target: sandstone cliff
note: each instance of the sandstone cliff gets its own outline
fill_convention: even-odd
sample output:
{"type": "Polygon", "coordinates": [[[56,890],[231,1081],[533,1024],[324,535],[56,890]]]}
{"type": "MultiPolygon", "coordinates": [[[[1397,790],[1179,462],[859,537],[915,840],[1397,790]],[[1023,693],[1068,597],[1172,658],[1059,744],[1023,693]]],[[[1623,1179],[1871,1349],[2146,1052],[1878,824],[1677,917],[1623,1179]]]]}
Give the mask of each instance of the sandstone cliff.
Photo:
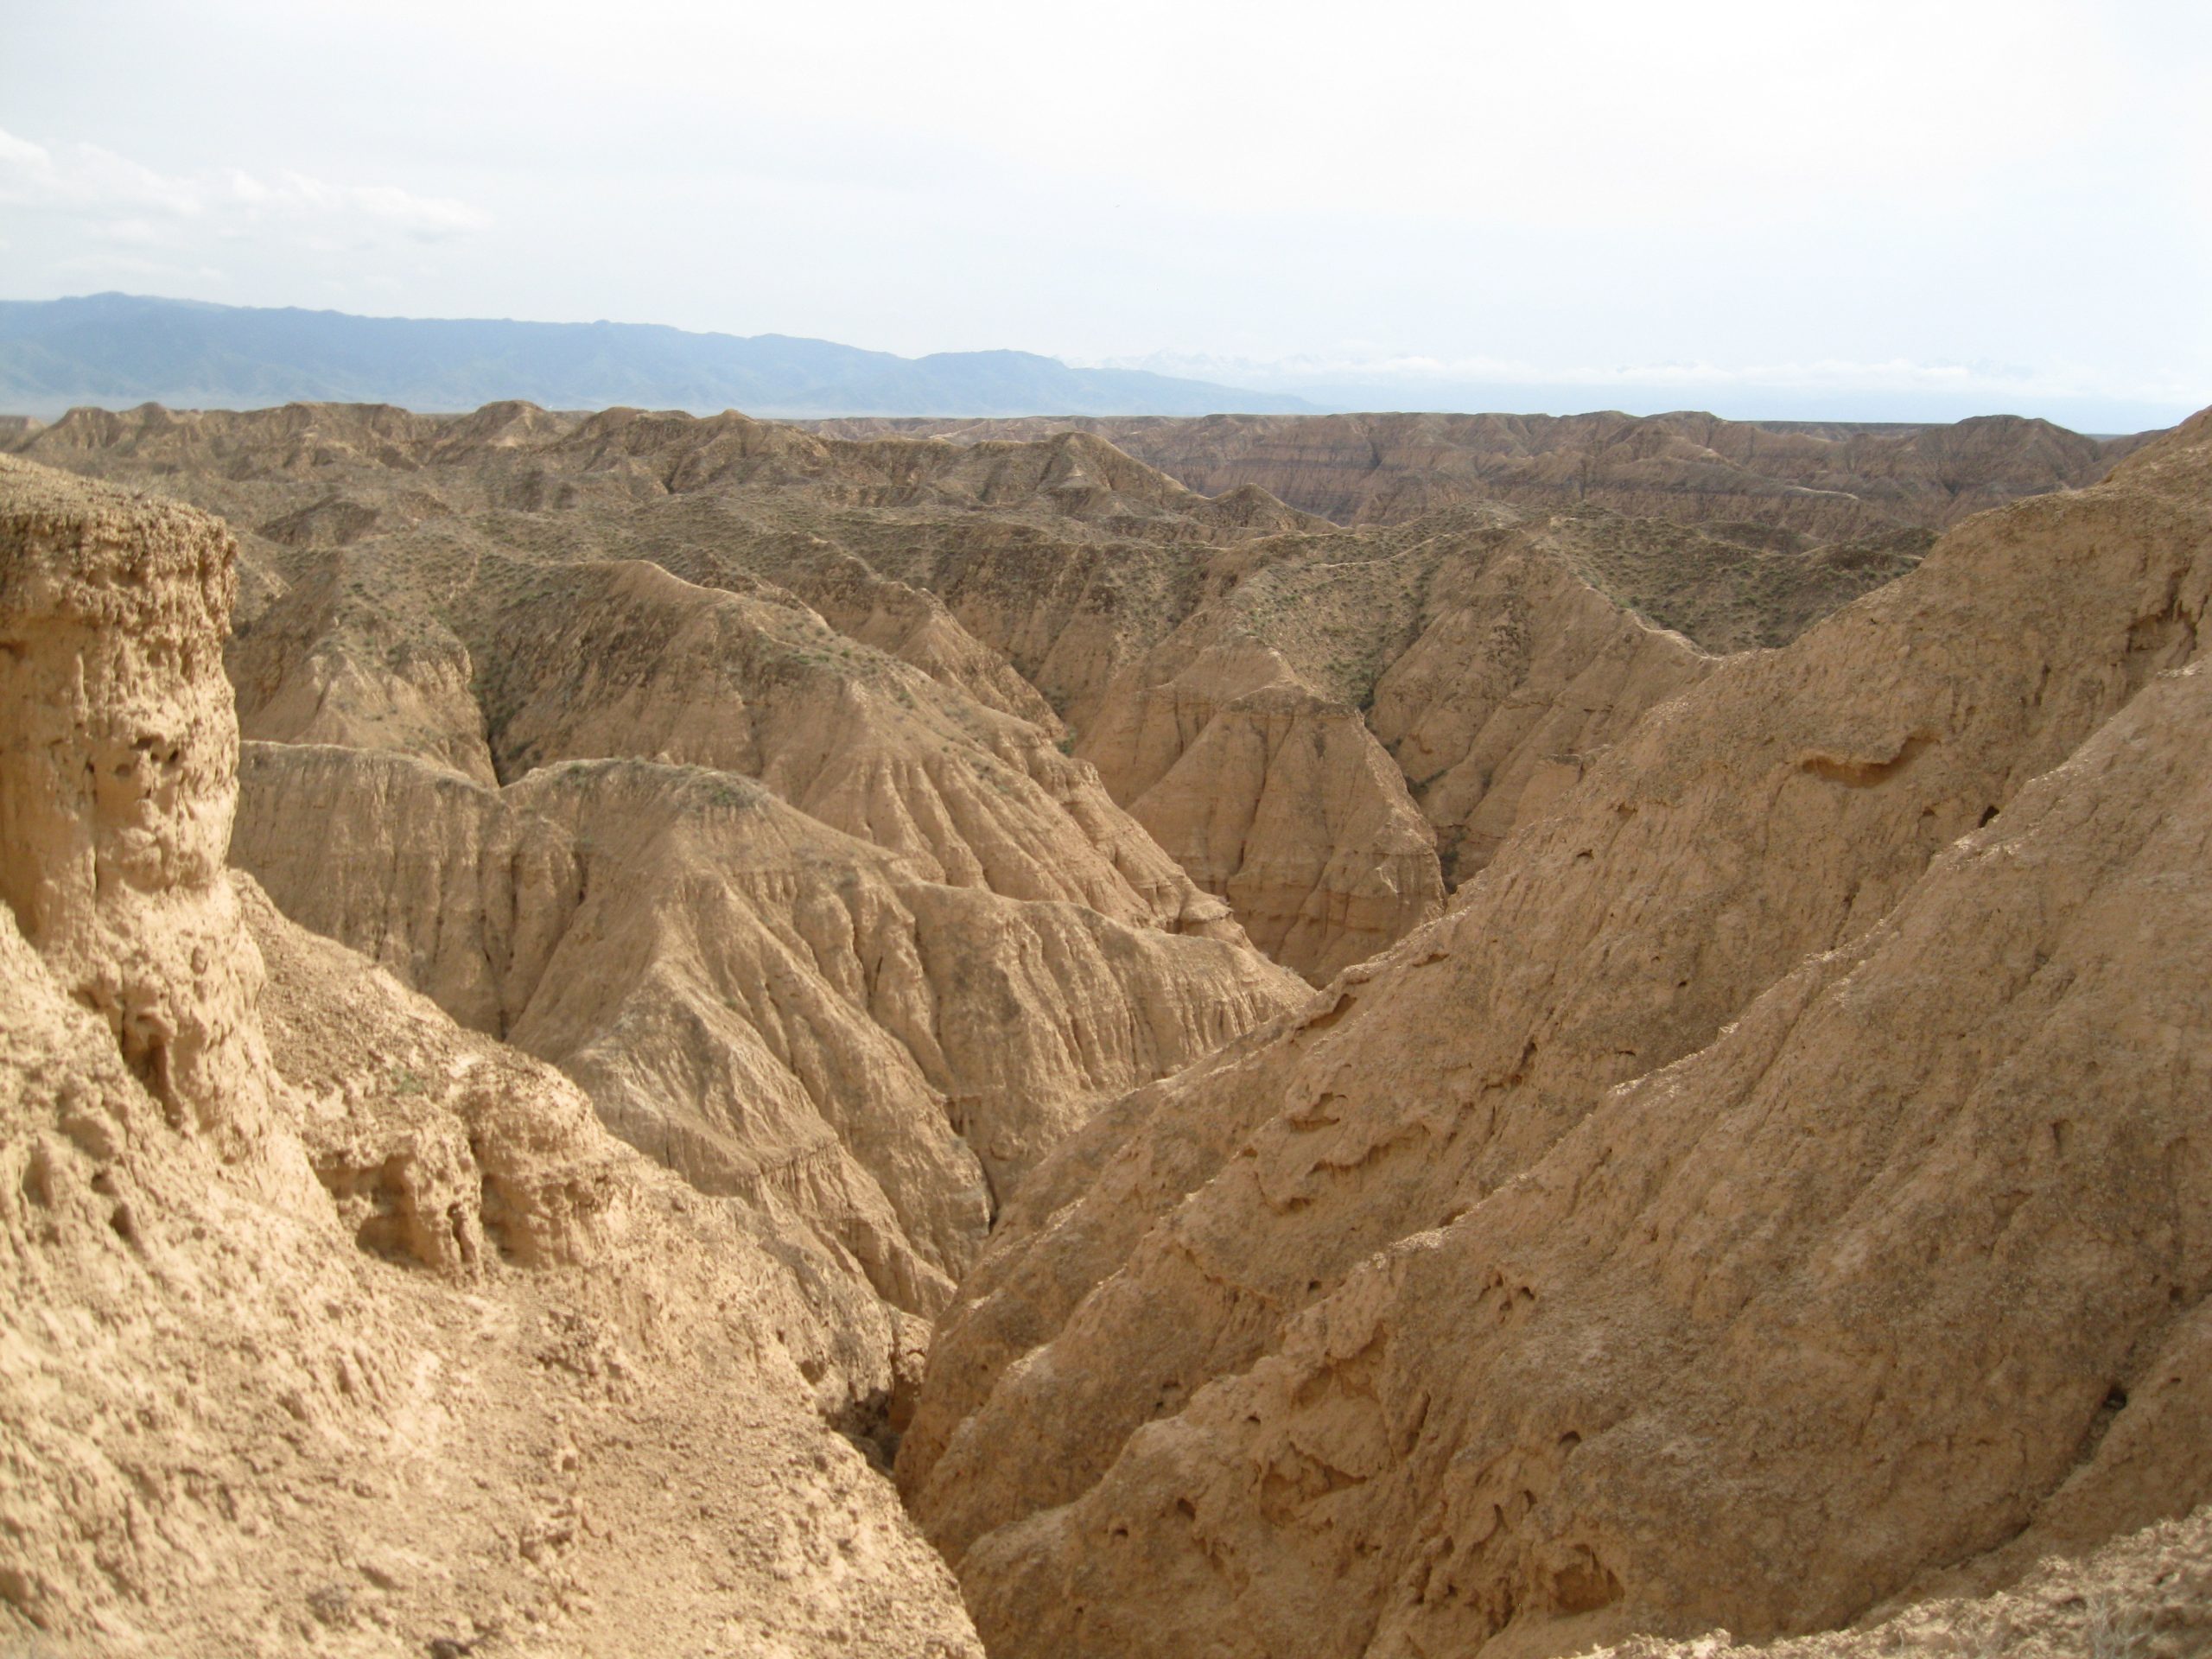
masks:
{"type": "Polygon", "coordinates": [[[621,760],[551,764],[497,792],[410,760],[328,747],[248,745],[236,855],[296,920],[364,950],[465,1022],[560,1065],[585,1087],[608,1126],[698,1185],[802,1218],[897,1307],[933,1313],[982,1243],[996,1200],[1096,1103],[1172,1071],[1293,1002],[1297,982],[1237,944],[1169,936],[1065,902],[1022,902],[929,880],[910,863],[831,830],[743,779],[702,768],[621,760]]]}
{"type": "Polygon", "coordinates": [[[2106,479],[1921,534],[1808,539],[1933,511],[1929,492],[2048,488],[1990,458],[2066,444],[2041,433],[1788,434],[1778,460],[1723,423],[1509,429],[1522,505],[1461,500],[1400,523],[1332,531],[1255,490],[1202,498],[1096,438],[844,442],[747,421],[504,406],[459,418],[309,406],[241,416],[76,415],[22,440],[89,473],[162,482],[249,526],[242,557],[209,518],[0,461],[0,676],[23,721],[0,741],[0,1261],[13,1319],[0,1376],[0,1628],[139,1651],[977,1651],[948,1578],[853,1446],[886,1454],[996,1653],[1536,1656],[1614,1642],[1629,1659],[1886,1618],[1798,1650],[2183,1651],[2202,1627],[2212,1255],[2203,1115],[2212,1071],[2205,966],[2212,415],[2139,450],[2106,479]],[[1764,522],[1663,523],[1557,493],[1576,454],[1657,511],[1740,509],[1764,522]]]}
{"type": "Polygon", "coordinates": [[[949,1580],[827,1413],[865,1427],[893,1391],[903,1338],[874,1299],[847,1293],[817,1249],[764,1211],[693,1192],[608,1137],[575,1086],[539,1063],[466,1032],[341,946],[303,934],[225,868],[237,740],[220,657],[234,577],[231,540],[213,519],[0,461],[0,664],[15,723],[0,760],[0,1272],[10,1313],[0,1402],[0,1638],[145,1655],[462,1652],[490,1643],[537,1652],[979,1652],[949,1580]]]}
{"type": "Polygon", "coordinates": [[[963,504],[1046,500],[1049,517],[1212,507],[1092,440],[976,454],[952,446],[829,446],[786,429],[613,411],[583,423],[510,405],[453,423],[365,409],[63,423],[59,438],[110,470],[171,465],[236,517],[257,518],[264,594],[228,658],[254,749],[237,852],[292,917],[364,950],[465,1022],[556,1063],[587,1087],[606,1122],[709,1193],[740,1195],[817,1240],[835,1269],[910,1314],[933,1312],[981,1243],[999,1197],[1094,1104],[1161,1075],[1287,1005],[1300,991],[1109,798],[1093,768],[1060,752],[1058,721],[1006,659],[968,634],[933,594],[886,576],[760,505],[789,486],[817,503],[880,493],[963,504]],[[569,497],[589,505],[518,512],[511,504],[569,497]]]}
{"type": "Polygon", "coordinates": [[[2204,1501],[2212,1473],[2192,1452],[2153,1467],[2142,1447],[2192,1446],[2205,1277],[2201,1118],[2207,1083],[2199,868],[2211,812],[2196,632],[2212,583],[2212,423],[2202,416],[2086,492],[2033,501],[1961,525],[1920,568],[1777,651],[1728,658],[1643,718],[1463,889],[1449,915],[1338,981],[1315,1010],[1104,1111],[1031,1176],[942,1325],[900,1476],[997,1651],[1271,1653],[1556,1652],[1643,1629],[1764,1634],[1829,1625],[1952,1563],[2098,1540],[2204,1501]]]}
{"type": "Polygon", "coordinates": [[[1077,901],[1117,919],[1236,938],[1226,906],[1210,901],[1115,805],[1087,768],[1071,763],[1034,725],[982,708],[914,671],[844,639],[805,607],[696,587],[644,562],[522,572],[474,630],[480,643],[480,683],[498,762],[510,779],[556,760],[631,755],[657,757],[756,778],[810,817],[909,858],[935,878],[1016,897],[1077,901]]]}
{"type": "Polygon", "coordinates": [[[226,1156],[244,1157],[267,1122],[266,1058],[251,1014],[257,976],[224,865],[236,789],[237,731],[219,650],[236,586],[231,550],[212,521],[127,497],[90,494],[60,474],[11,463],[7,469],[6,563],[0,566],[0,698],[10,712],[0,753],[0,897],[65,992],[105,1020],[120,1057],[178,1124],[213,1136],[226,1156]]]}
{"type": "Polygon", "coordinates": [[[394,589],[377,563],[337,550],[323,566],[288,584],[264,570],[270,591],[227,653],[241,730],[249,738],[286,742],[328,743],[425,756],[484,783],[494,781],[494,764],[474,692],[474,664],[466,646],[414,594],[394,589]]]}
{"type": "Polygon", "coordinates": [[[1479,864],[1528,801],[1531,812],[1630,720],[1703,672],[1702,652],[1785,641],[1827,612],[1913,567],[1926,543],[1918,532],[1806,552],[1743,531],[1727,537],[1587,510],[1550,515],[1464,509],[1366,536],[1294,534],[1240,539],[1197,562],[1185,547],[1060,542],[1027,526],[944,525],[890,543],[838,527],[880,567],[938,594],[972,635],[996,647],[1051,698],[1109,791],[1206,891],[1226,897],[1262,947],[1317,981],[1404,934],[1479,864]]]}

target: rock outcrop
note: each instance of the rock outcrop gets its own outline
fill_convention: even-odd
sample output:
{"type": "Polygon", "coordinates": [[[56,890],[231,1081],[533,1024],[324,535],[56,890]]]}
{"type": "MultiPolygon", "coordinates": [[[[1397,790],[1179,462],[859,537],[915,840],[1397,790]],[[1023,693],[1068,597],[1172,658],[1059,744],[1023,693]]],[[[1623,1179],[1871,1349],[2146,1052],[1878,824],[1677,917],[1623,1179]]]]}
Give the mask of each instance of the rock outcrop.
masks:
{"type": "Polygon", "coordinates": [[[1382,949],[1438,912],[1445,893],[1433,833],[1408,797],[1398,772],[1351,706],[1316,692],[1272,649],[1233,645],[1198,652],[1174,675],[1155,678],[1159,665],[1148,659],[1111,694],[1084,749],[1138,820],[1204,890],[1225,899],[1259,948],[1317,982],[1382,949]]]}
{"type": "Polygon", "coordinates": [[[0,663],[18,736],[0,757],[0,1294],[9,1309],[0,1399],[0,1640],[143,1655],[465,1652],[488,1643],[544,1653],[752,1651],[980,1654],[947,1576],[831,1415],[862,1430],[880,1416],[910,1351],[874,1299],[846,1292],[828,1259],[766,1211],[696,1193],[606,1135],[577,1089],[545,1065],[468,1033],[341,946],[304,934],[224,868],[238,737],[219,666],[233,575],[231,538],[207,517],[0,461],[0,663]]]}
{"type": "Polygon", "coordinates": [[[213,518],[116,494],[90,493],[60,474],[14,463],[6,467],[5,563],[0,563],[0,694],[10,716],[0,746],[0,897],[67,993],[105,1020],[123,1060],[179,1122],[213,1135],[237,1156],[257,1140],[267,1117],[265,1063],[251,1015],[258,974],[224,866],[236,789],[237,731],[220,649],[236,583],[226,537],[213,518]]]}
{"type": "Polygon", "coordinates": [[[498,762],[508,778],[566,759],[646,756],[752,777],[818,821],[908,858],[935,879],[1020,898],[1069,899],[1119,920],[1239,939],[1226,906],[1209,899],[1113,803],[1089,769],[1068,760],[1035,726],[976,705],[919,672],[837,636],[808,607],[692,586],[652,563],[627,562],[532,573],[479,629],[481,690],[498,762]]]}
{"type": "Polygon", "coordinates": [[[483,717],[474,694],[474,665],[467,648],[416,596],[393,588],[377,565],[340,552],[293,584],[268,576],[271,589],[250,625],[239,630],[227,655],[242,734],[251,740],[299,743],[324,743],[423,756],[485,784],[496,780],[483,717]]]}
{"type": "Polygon", "coordinates": [[[1091,434],[835,438],[745,420],[499,405],[460,418],[311,405],[237,416],[81,412],[10,440],[87,473],[162,482],[238,524],[0,459],[0,1631],[127,1653],[842,1652],[1184,1656],[1684,1655],[1827,1630],[1798,1651],[2057,1651],[2109,1639],[2178,1656],[2212,1617],[2202,1568],[2212,1479],[2211,979],[2212,728],[2212,412],[2128,454],[2021,423],[1878,432],[1737,428],[1705,420],[1193,425],[1193,443],[1367,442],[1363,529],[1323,526],[1255,487],[1202,497],[1091,434]]]}
{"type": "Polygon", "coordinates": [[[831,830],[745,779],[704,768],[623,760],[550,764],[494,792],[415,760],[335,747],[248,745],[237,855],[296,919],[363,950],[465,1022],[560,1065],[586,1088],[609,1127],[699,1186],[804,1220],[894,1306],[932,1313],[982,1243],[996,1199],[1097,1103],[1179,1067],[1294,1002],[1297,982],[1238,944],[1170,936],[1069,902],[1022,902],[929,880],[909,863],[831,830]]]}
{"type": "Polygon", "coordinates": [[[899,1471],[917,1514],[954,1564],[995,1652],[1555,1652],[1643,1630],[1773,1634],[1831,1625],[1950,1565],[2097,1541],[2205,1501],[2212,1473],[2192,1452],[2154,1467],[2144,1447],[2192,1447],[2207,1274],[2202,1109],[2207,1095],[2206,916],[2193,890],[2212,810],[2196,632],[2212,590],[2212,425],[2202,416],[2085,492],[2025,503],[1961,524],[1920,569],[1777,651],[1728,658],[1640,721],[1463,888],[1448,916],[1338,980],[1313,1012],[1104,1110],[1033,1173],[944,1319],[899,1471]]]}
{"type": "Polygon", "coordinates": [[[876,550],[869,556],[941,596],[956,617],[1046,690],[1111,792],[1205,890],[1226,898],[1262,948],[1317,982],[1408,932],[1481,862],[1526,808],[1533,814],[1633,719],[1705,671],[1705,653],[1790,639],[1809,621],[1918,563],[1921,533],[1809,551],[1586,511],[1546,515],[1465,509],[1367,536],[1279,536],[1237,542],[1195,565],[1182,549],[1041,543],[1036,536],[941,533],[876,550]]]}
{"type": "Polygon", "coordinates": [[[1680,635],[1644,624],[1589,584],[1571,565],[1524,536],[1510,532],[1437,567],[1426,588],[1425,627],[1376,680],[1369,725],[1408,782],[1414,799],[1437,834],[1445,880],[1452,888],[1484,866],[1515,827],[1548,814],[1592,760],[1627,732],[1639,717],[1707,672],[1712,663],[1680,635]]]}

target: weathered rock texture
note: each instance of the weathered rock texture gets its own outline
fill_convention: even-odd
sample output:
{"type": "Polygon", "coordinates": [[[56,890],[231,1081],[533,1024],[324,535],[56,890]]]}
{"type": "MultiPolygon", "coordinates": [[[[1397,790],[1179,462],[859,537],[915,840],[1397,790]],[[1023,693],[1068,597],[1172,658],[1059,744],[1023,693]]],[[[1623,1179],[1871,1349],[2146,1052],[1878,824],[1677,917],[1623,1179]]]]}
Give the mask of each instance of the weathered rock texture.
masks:
{"type": "Polygon", "coordinates": [[[466,646],[414,596],[393,588],[375,563],[340,551],[328,552],[326,564],[270,595],[228,656],[242,732],[248,738],[283,742],[322,743],[422,755],[484,783],[494,782],[493,760],[474,690],[474,664],[466,646]]]}
{"type": "Polygon", "coordinates": [[[102,1015],[124,1061],[179,1121],[221,1135],[233,1150],[250,1144],[267,1108],[250,1010],[258,975],[223,867],[236,788],[237,732],[219,651],[235,582],[228,540],[213,518],[111,494],[92,496],[63,475],[12,462],[3,474],[9,509],[0,538],[0,699],[10,713],[0,742],[0,895],[70,995],[102,1015]]]}
{"type": "Polygon", "coordinates": [[[550,572],[505,604],[486,635],[490,662],[481,680],[499,760],[509,778],[558,760],[642,754],[758,779],[809,817],[910,858],[935,878],[1019,898],[1067,899],[1134,923],[1239,938],[1224,905],[1209,900],[1113,804],[1091,772],[1059,753],[1039,728],[959,697],[918,671],[842,641],[809,609],[695,586],[643,561],[550,572]]]}
{"type": "Polygon", "coordinates": [[[52,705],[0,751],[0,1077],[9,1104],[0,1221],[11,1322],[0,1366],[0,1619],[127,1651],[976,1651],[948,1579],[831,1421],[885,1452],[997,1655],[1540,1655],[1635,1637],[1809,1632],[1942,1594],[1888,1630],[2094,1635],[2027,1572],[2149,1526],[2096,1568],[2186,1637],[2202,1522],[2157,1529],[2212,1497],[2208,838],[2212,416],[2102,467],[2047,430],[1781,434],[1679,418],[1486,426],[1405,522],[1331,530],[1253,487],[1206,499],[1090,435],[927,442],[613,410],[580,419],[508,404],[450,419],[376,408],[70,416],[21,441],[84,472],[163,482],[251,530],[230,672],[251,724],[238,846],[274,895],[224,871],[237,739],[217,672],[232,555],[214,521],[8,465],[0,662],[15,706],[52,705]],[[1972,496],[2057,491],[1923,535],[1972,496]]]}
{"type": "Polygon", "coordinates": [[[1344,976],[1311,1013],[1103,1111],[1032,1174],[941,1329],[899,1472],[917,1513],[955,1565],[986,1639],[1001,1653],[1559,1653],[1641,1630],[1766,1635],[1830,1626],[1957,1563],[1999,1574],[2186,1510],[2212,1494],[2199,1421],[2212,1196],[2202,1147],[2212,1070],[2202,869],[2212,801],[2198,629],[2212,586],[2212,417],[2200,417],[2085,492],[2026,503],[1961,524],[1919,569],[1777,651],[1728,658],[1643,717],[1461,890],[1449,915],[1344,976]]]}
{"type": "Polygon", "coordinates": [[[2212,1646],[2212,1510],[2200,1509],[2186,1519],[2158,1523],[2108,1544],[2083,1560],[2053,1556],[2012,1589],[1981,1597],[1947,1597],[1926,1601],[1862,1628],[1762,1644],[1736,1644],[1723,1632],[1681,1643],[1643,1636],[1605,1650],[1602,1659],[1731,1659],[1756,1651],[1770,1659],[1872,1659],[1876,1654],[1909,1658],[1965,1653],[1997,1659],[2107,1659],[2138,1655],[2142,1659],[2185,1659],[2212,1646]]]}
{"type": "Polygon", "coordinates": [[[223,868],[237,736],[218,668],[232,578],[230,538],[209,518],[0,461],[0,651],[12,717],[37,719],[0,766],[0,1642],[120,1654],[602,1652],[979,1653],[946,1575],[828,1413],[863,1428],[891,1395],[912,1345],[873,1298],[847,1293],[832,1263],[768,1212],[694,1192],[607,1135],[577,1089],[541,1064],[469,1033],[341,946],[306,935],[223,868]]]}
{"type": "Polygon", "coordinates": [[[330,747],[248,745],[238,855],[296,919],[361,949],[466,1022],[560,1065],[587,1089],[608,1126],[709,1192],[728,1192],[807,1221],[897,1307],[933,1313],[981,1245],[999,1194],[1100,1102],[1173,1070],[1294,1001],[1297,982],[1239,944],[1168,935],[1068,902],[1018,901],[927,880],[907,861],[827,829],[755,784],[711,769],[631,760],[558,762],[495,792],[416,760],[330,747]]]}
{"type": "Polygon", "coordinates": [[[1381,950],[1438,912],[1445,893],[1433,833],[1409,798],[1397,771],[1351,707],[1316,692],[1273,650],[1232,647],[1203,652],[1172,677],[1154,681],[1141,667],[1136,683],[1103,710],[1085,752],[1131,802],[1131,813],[1205,890],[1224,896],[1261,948],[1317,982],[1381,950]]]}
{"type": "Polygon", "coordinates": [[[1489,558],[1461,558],[1440,568],[1427,588],[1426,627],[1376,681],[1370,725],[1408,781],[1414,799],[1438,834],[1446,880],[1454,887],[1484,865],[1516,825],[1546,814],[1586,765],[1649,710],[1701,676],[1710,664],[1681,636],[1654,628],[1624,612],[1564,562],[1510,534],[1499,538],[1489,558]]]}
{"type": "Polygon", "coordinates": [[[1058,720],[1003,656],[966,632],[938,599],[760,509],[795,491],[811,513],[847,499],[919,501],[954,515],[1004,499],[1056,520],[1135,519],[1196,535],[1226,512],[1090,438],[1026,446],[828,445],[788,429],[614,411],[581,423],[509,405],[456,423],[376,409],[63,423],[60,452],[125,472],[170,466],[257,533],[263,590],[229,657],[255,753],[237,852],[290,915],[365,951],[467,1024],[556,1062],[587,1087],[607,1122],[699,1185],[774,1210],[900,1311],[932,1313],[981,1244],[999,1195],[1094,1104],[1161,1075],[1287,1006],[1302,989],[1252,949],[1223,897],[1202,891],[1062,747],[1058,720]]]}

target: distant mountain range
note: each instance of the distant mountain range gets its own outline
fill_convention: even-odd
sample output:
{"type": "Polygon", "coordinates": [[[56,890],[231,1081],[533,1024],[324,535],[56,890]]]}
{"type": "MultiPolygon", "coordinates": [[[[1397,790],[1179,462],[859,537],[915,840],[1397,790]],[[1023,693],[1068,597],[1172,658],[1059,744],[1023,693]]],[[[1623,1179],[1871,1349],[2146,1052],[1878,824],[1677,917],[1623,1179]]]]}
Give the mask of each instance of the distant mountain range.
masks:
{"type": "Polygon", "coordinates": [[[693,333],[658,325],[373,318],[329,311],[249,308],[110,293],[53,301],[0,302],[0,411],[49,416],[79,404],[119,408],[154,400],[174,407],[249,408],[302,400],[395,403],[420,411],[466,410],[498,399],[525,399],[552,408],[591,409],[622,404],[793,418],[879,416],[1161,415],[1306,412],[1314,407],[1294,396],[1246,391],[1132,369],[1075,369],[1053,359],[1015,350],[938,353],[913,359],[813,339],[693,333]]]}

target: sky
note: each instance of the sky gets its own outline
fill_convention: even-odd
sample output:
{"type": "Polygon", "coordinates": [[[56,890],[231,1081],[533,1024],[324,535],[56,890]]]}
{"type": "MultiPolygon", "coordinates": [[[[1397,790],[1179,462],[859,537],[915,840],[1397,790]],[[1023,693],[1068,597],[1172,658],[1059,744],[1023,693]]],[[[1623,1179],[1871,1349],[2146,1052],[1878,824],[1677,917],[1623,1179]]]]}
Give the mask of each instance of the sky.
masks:
{"type": "Polygon", "coordinates": [[[2166,423],[2212,400],[2212,8],[2197,0],[1881,0],[1813,5],[1587,1],[1063,4],[850,0],[838,5],[383,0],[0,0],[0,299],[123,291],[400,315],[649,321],[733,334],[795,334],[906,353],[1014,346],[1084,363],[1151,367],[1367,408],[1705,409],[1735,416],[1914,419],[2013,411],[2107,432],[2166,423]]]}

